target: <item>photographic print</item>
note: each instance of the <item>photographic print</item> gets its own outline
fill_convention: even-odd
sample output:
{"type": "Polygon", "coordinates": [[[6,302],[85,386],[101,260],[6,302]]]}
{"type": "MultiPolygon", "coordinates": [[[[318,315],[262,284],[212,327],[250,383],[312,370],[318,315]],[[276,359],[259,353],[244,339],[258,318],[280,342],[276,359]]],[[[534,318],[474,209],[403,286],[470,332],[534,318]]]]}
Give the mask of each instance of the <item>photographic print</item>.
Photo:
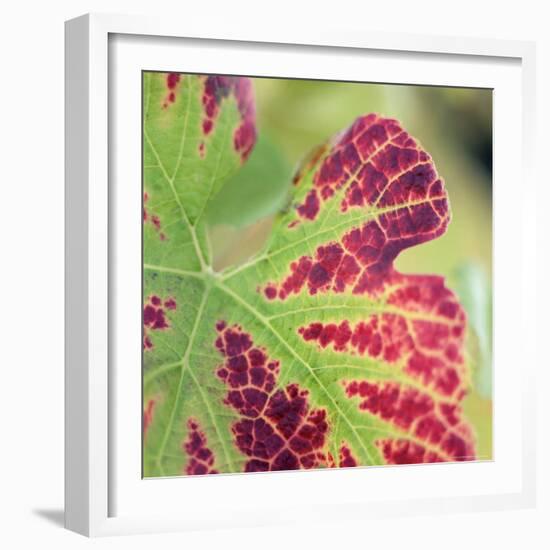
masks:
{"type": "Polygon", "coordinates": [[[484,89],[173,73],[142,72],[142,240],[143,478],[155,477],[492,460],[492,90],[484,89]]]}

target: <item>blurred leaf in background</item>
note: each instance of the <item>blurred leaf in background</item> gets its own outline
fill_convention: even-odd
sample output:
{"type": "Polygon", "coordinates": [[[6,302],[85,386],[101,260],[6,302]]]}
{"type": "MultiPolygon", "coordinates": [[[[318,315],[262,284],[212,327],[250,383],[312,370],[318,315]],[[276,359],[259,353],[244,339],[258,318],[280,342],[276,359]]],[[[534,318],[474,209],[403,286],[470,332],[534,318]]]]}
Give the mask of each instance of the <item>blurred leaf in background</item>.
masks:
{"type": "Polygon", "coordinates": [[[468,318],[468,327],[466,347],[467,351],[466,362],[469,367],[472,378],[472,390],[465,400],[464,408],[467,415],[473,421],[477,434],[477,445],[479,456],[492,457],[493,409],[492,393],[493,389],[492,338],[492,292],[491,283],[486,271],[479,263],[466,262],[457,267],[453,275],[449,278],[449,282],[459,296],[468,318]]]}
{"type": "Polygon", "coordinates": [[[286,158],[272,142],[266,133],[260,133],[258,140],[248,160],[240,170],[226,182],[218,194],[212,199],[207,210],[207,220],[213,224],[226,224],[241,228],[277,212],[284,204],[291,178],[291,167],[286,158]]]}
{"type": "Polygon", "coordinates": [[[483,269],[472,263],[466,263],[458,268],[453,283],[468,316],[469,326],[475,341],[471,347],[471,352],[475,357],[474,385],[481,396],[490,399],[492,395],[492,303],[490,283],[483,269]]]}

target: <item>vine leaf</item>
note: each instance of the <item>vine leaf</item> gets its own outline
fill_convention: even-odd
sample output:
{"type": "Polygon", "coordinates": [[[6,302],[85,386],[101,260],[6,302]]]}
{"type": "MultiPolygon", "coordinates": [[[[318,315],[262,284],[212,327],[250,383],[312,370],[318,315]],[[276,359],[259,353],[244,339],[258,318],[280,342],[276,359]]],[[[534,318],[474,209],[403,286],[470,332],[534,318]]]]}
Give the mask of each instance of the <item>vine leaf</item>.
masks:
{"type": "Polygon", "coordinates": [[[435,275],[406,275],[394,270],[394,260],[401,251],[443,235],[451,219],[446,190],[428,153],[394,120],[374,115],[359,116],[351,126],[311,154],[293,180],[291,206],[278,215],[266,248],[243,265],[213,273],[207,235],[208,206],[224,184],[246,160],[256,141],[255,112],[251,80],[245,78],[144,72],[144,309],[143,313],[144,411],[144,477],[469,460],[476,459],[474,435],[460,405],[470,386],[464,359],[465,314],[454,293],[435,275]]]}

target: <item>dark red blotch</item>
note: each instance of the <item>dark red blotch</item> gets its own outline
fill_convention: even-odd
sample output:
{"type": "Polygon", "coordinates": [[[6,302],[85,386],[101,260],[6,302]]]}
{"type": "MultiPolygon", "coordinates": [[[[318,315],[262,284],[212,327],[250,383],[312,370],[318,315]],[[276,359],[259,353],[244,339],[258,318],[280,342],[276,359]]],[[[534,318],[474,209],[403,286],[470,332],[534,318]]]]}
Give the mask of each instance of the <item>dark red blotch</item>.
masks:
{"type": "MultiPolygon", "coordinates": [[[[233,140],[235,150],[240,154],[243,161],[247,159],[256,141],[255,102],[253,91],[252,82],[249,78],[216,75],[212,75],[205,78],[202,100],[204,116],[202,122],[203,133],[207,136],[213,131],[222,101],[231,96],[235,98],[241,119],[239,124],[234,131],[233,140]]],[[[201,145],[200,154],[204,157],[204,145],[201,145]]]]}
{"type": "Polygon", "coordinates": [[[143,344],[144,350],[150,350],[153,346],[150,336],[149,331],[164,330],[170,327],[166,314],[166,310],[174,311],[177,307],[176,300],[172,297],[168,297],[163,301],[158,295],[150,295],[144,306],[143,313],[144,339],[143,344]]]}
{"type": "Polygon", "coordinates": [[[340,447],[339,456],[339,467],[354,467],[358,466],[357,460],[352,453],[350,448],[344,444],[340,447]]]}
{"type": "Polygon", "coordinates": [[[308,469],[328,464],[324,449],[329,428],[325,409],[311,409],[308,400],[308,392],[291,383],[284,388],[277,388],[276,382],[279,371],[279,362],[270,359],[264,349],[255,347],[250,336],[237,326],[228,327],[223,321],[217,324],[218,336],[216,346],[224,358],[224,363],[217,371],[218,376],[229,388],[224,402],[234,409],[242,418],[231,426],[236,445],[248,458],[244,469],[248,472],[255,471],[308,469]]]}
{"type": "Polygon", "coordinates": [[[422,445],[406,439],[387,439],[378,441],[377,445],[380,449],[386,463],[397,465],[426,463],[436,463],[446,461],[437,453],[427,449],[422,445]]]}
{"type": "Polygon", "coordinates": [[[188,433],[187,439],[183,446],[185,452],[189,457],[185,472],[189,475],[196,475],[215,474],[220,473],[214,467],[215,458],[212,452],[207,445],[207,439],[205,434],[200,428],[198,421],[194,419],[189,419],[187,423],[188,433]]]}
{"type": "Polygon", "coordinates": [[[182,75],[178,73],[166,73],[166,79],[167,93],[162,106],[166,109],[169,105],[175,103],[176,99],[176,93],[177,87],[182,77],[182,75]]]}
{"type": "Polygon", "coordinates": [[[166,234],[162,231],[161,222],[159,216],[155,214],[151,214],[145,206],[149,199],[149,196],[147,192],[144,193],[143,208],[143,224],[151,223],[158,234],[161,241],[166,240],[166,234]]]}
{"type": "Polygon", "coordinates": [[[438,179],[430,157],[399,124],[396,120],[384,118],[371,114],[358,118],[346,132],[340,136],[313,176],[313,187],[308,193],[303,203],[297,206],[298,216],[303,219],[312,220],[316,218],[320,208],[320,203],[331,199],[338,190],[345,188],[340,206],[342,213],[353,207],[374,206],[380,208],[429,199],[444,198],[442,182],[438,179]]]}
{"type": "Polygon", "coordinates": [[[387,461],[391,463],[419,462],[430,461],[437,454],[437,460],[456,461],[475,460],[473,436],[469,427],[460,419],[461,411],[457,404],[435,402],[433,397],[419,389],[393,382],[377,382],[364,380],[344,382],[346,394],[349,398],[359,398],[359,409],[376,416],[389,423],[423,443],[410,441],[406,446],[400,438],[383,439],[378,442],[387,461]]]}

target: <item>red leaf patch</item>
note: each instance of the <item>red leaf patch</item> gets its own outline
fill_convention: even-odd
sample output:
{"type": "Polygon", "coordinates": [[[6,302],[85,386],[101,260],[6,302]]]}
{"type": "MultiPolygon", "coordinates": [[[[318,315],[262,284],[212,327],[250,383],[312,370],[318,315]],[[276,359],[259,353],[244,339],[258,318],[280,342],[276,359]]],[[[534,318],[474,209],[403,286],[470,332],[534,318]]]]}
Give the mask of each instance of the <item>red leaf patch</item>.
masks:
{"type": "Polygon", "coordinates": [[[249,335],[236,326],[228,327],[222,321],[218,326],[219,335],[216,346],[225,359],[225,364],[218,369],[218,375],[229,387],[225,402],[241,415],[242,419],[235,423],[232,428],[237,447],[249,457],[244,471],[292,470],[302,468],[307,469],[317,467],[328,462],[324,450],[328,428],[325,409],[311,409],[308,403],[308,391],[300,388],[295,384],[288,385],[283,389],[277,389],[276,382],[280,363],[269,359],[265,351],[254,346],[249,335]]]}
{"type": "Polygon", "coordinates": [[[185,472],[189,475],[196,475],[215,474],[220,473],[214,467],[214,456],[211,450],[208,448],[206,436],[195,419],[189,419],[187,424],[188,432],[188,436],[186,441],[183,446],[185,452],[189,457],[185,472]]]}

